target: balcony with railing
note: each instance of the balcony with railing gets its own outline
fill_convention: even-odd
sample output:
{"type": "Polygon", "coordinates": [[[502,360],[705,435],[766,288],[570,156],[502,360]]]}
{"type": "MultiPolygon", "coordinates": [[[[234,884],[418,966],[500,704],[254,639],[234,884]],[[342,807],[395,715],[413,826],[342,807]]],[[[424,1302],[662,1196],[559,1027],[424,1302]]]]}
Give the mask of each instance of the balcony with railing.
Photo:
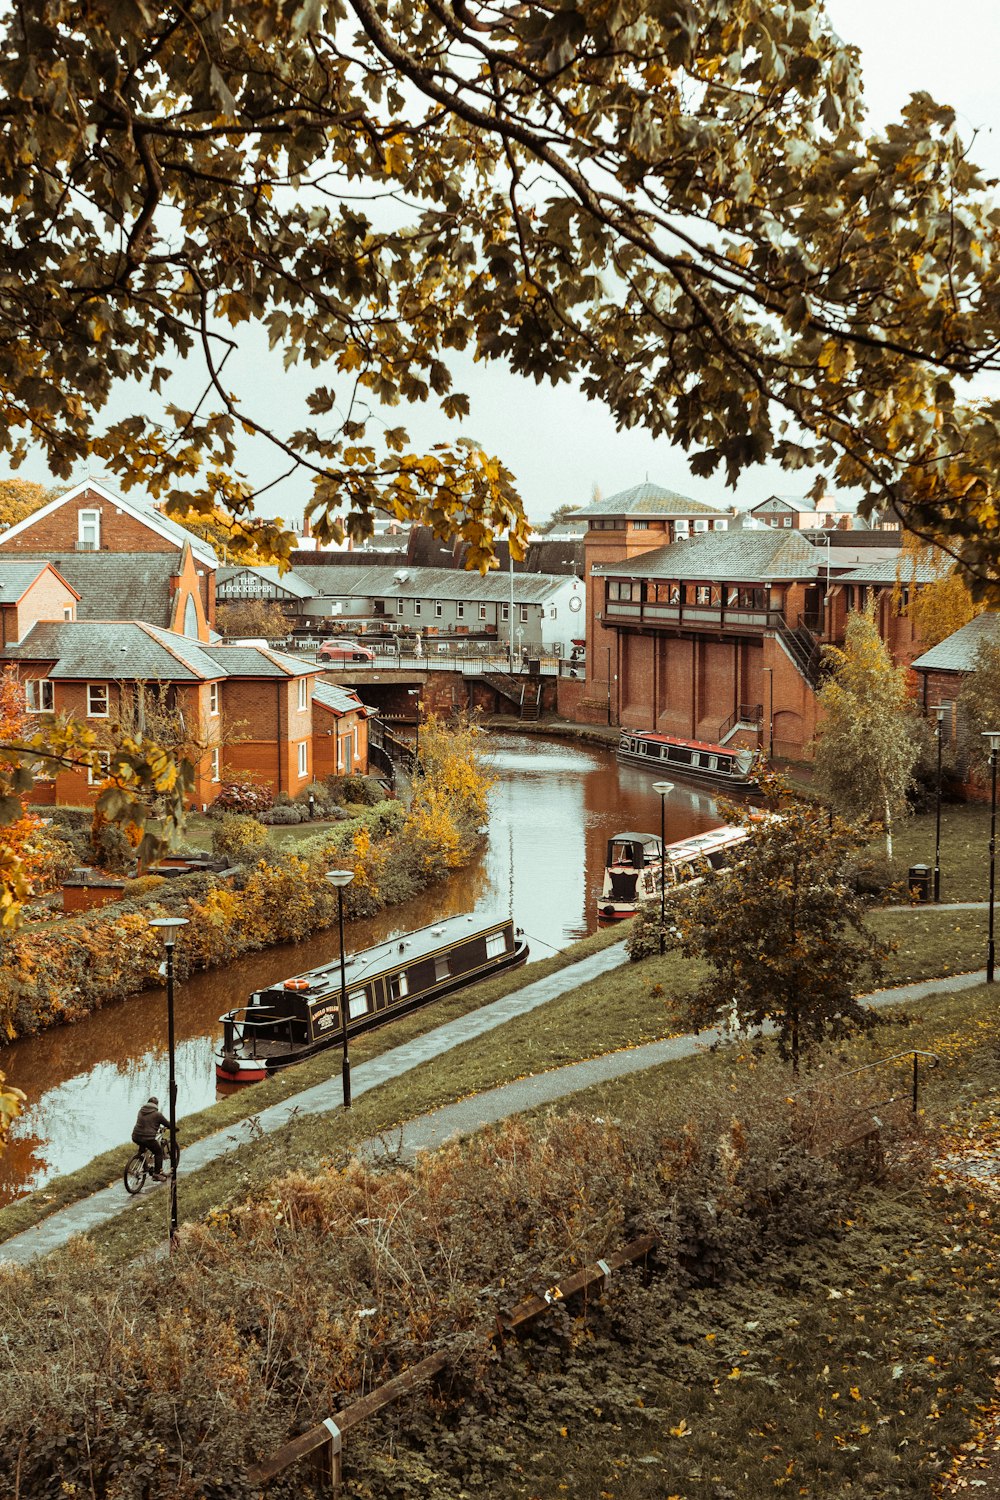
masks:
{"type": "Polygon", "coordinates": [[[761,633],[778,628],[784,618],[781,610],[767,606],[758,607],[741,604],[707,603],[691,603],[681,599],[671,602],[607,599],[603,617],[606,624],[671,627],[687,629],[723,630],[738,633],[761,633]]]}

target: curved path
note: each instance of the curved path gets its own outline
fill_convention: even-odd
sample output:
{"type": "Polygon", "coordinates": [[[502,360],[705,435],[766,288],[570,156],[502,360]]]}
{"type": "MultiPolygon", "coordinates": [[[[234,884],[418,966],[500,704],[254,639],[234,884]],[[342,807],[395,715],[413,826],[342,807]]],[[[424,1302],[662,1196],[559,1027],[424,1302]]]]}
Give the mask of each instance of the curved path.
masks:
{"type": "MultiPolygon", "coordinates": [[[[722,1039],[722,1032],[712,1029],[599,1056],[498,1086],[406,1122],[387,1138],[383,1135],[361,1143],[356,1150],[369,1159],[434,1149],[451,1137],[471,1134],[482,1127],[605,1082],[691,1055],[722,1039]]],[[[351,1076],[355,1097],[453,1048],[555,998],[620,965],[625,957],[625,943],[619,943],[527,986],[494,1003],[441,1026],[358,1067],[351,1076]]],[[[0,1264],[22,1264],[60,1247],[140,1202],[126,1197],[118,1183],[49,1216],[30,1229],[0,1245],[0,1264]]],[[[324,1082],[264,1110],[255,1117],[265,1134],[281,1128],[295,1114],[329,1112],[340,1104],[340,1077],[324,1082]]],[[[874,1007],[918,1000],[926,995],[961,990],[985,982],[985,971],[900,985],[861,998],[874,1007]]],[[[194,1143],[184,1151],[185,1171],[196,1171],[241,1145],[229,1127],[194,1143]]]]}

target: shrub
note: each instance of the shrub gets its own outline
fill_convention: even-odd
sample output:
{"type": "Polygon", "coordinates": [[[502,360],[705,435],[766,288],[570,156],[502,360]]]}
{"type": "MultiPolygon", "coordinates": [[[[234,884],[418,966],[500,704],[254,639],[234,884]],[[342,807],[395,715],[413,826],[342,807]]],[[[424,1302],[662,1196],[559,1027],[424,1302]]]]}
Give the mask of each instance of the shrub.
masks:
{"type": "Polygon", "coordinates": [[[260,823],[269,826],[277,826],[293,825],[308,820],[308,810],[294,805],[285,805],[283,806],[275,806],[262,812],[260,816],[260,823]]]}
{"type": "Polygon", "coordinates": [[[344,803],[366,806],[375,806],[385,800],[385,790],[379,781],[374,777],[358,775],[328,777],[326,782],[327,796],[344,803]]]}
{"type": "Polygon", "coordinates": [[[91,860],[94,864],[111,873],[123,873],[130,869],[134,861],[134,849],[126,833],[119,825],[95,818],[89,841],[89,849],[91,860]]]}
{"type": "Polygon", "coordinates": [[[211,813],[217,815],[227,812],[245,813],[255,815],[271,807],[274,801],[273,794],[269,786],[259,784],[246,775],[226,781],[222,785],[218,796],[212,806],[211,813]]]}
{"type": "Polygon", "coordinates": [[[232,865],[253,863],[268,844],[267,830],[261,821],[251,816],[226,812],[213,830],[212,839],[212,850],[214,855],[232,865]]]}
{"type": "Polygon", "coordinates": [[[123,894],[126,899],[143,896],[153,891],[158,890],[167,883],[167,878],[161,875],[147,874],[130,880],[125,883],[123,894]]]}

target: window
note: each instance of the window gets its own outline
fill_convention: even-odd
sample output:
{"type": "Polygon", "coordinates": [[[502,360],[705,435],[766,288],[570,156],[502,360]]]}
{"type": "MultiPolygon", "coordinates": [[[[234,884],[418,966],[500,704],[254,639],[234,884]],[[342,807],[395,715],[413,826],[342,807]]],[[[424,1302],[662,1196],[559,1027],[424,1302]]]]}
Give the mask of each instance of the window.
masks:
{"type": "Polygon", "coordinates": [[[440,619],[443,615],[443,604],[440,602],[435,602],[434,609],[435,617],[440,619]]]}
{"type": "Polygon", "coordinates": [[[394,1003],[407,996],[408,992],[408,984],[406,972],[401,970],[398,974],[392,976],[386,981],[387,991],[390,1003],[394,1003]]]}
{"type": "Polygon", "coordinates": [[[522,603],[519,607],[519,613],[520,623],[524,624],[528,622],[528,606],[522,603]]]}
{"type": "Polygon", "coordinates": [[[478,608],[478,616],[480,621],[486,621],[487,617],[487,607],[485,603],[481,603],[478,608]]]}
{"type": "Polygon", "coordinates": [[[78,550],[98,550],[100,546],[100,510],[81,510],[78,514],[78,550]]]}
{"type": "Polygon", "coordinates": [[[649,529],[649,522],[645,520],[638,521],[633,521],[631,529],[635,531],[644,531],[649,529]]]}
{"type": "Polygon", "coordinates": [[[308,742],[303,741],[298,744],[298,773],[301,778],[308,774],[308,742]]]}
{"type": "Polygon", "coordinates": [[[791,527],[792,523],[792,516],[786,516],[782,518],[781,525],[784,527],[791,527]]]}
{"type": "Polygon", "coordinates": [[[402,615],[404,612],[404,600],[400,597],[396,602],[396,609],[397,615],[402,615]]]}
{"type": "Polygon", "coordinates": [[[348,992],[348,1011],[350,1019],[354,1019],[367,1013],[369,1006],[369,997],[366,989],[360,988],[348,992]]]}
{"type": "Polygon", "coordinates": [[[220,711],[219,700],[219,685],[216,681],[209,684],[209,710],[210,716],[218,716],[220,711]]]}
{"type": "Polygon", "coordinates": [[[695,602],[700,605],[708,605],[711,601],[711,588],[707,585],[698,585],[695,591],[695,602]]]}
{"type": "Polygon", "coordinates": [[[414,617],[420,617],[422,613],[422,602],[419,600],[413,600],[413,613],[414,617]]]}
{"type": "Polygon", "coordinates": [[[111,773],[111,751],[98,751],[98,764],[96,768],[91,766],[88,767],[88,784],[96,784],[103,780],[111,773]]]}
{"type": "Polygon", "coordinates": [[[218,783],[221,779],[221,751],[219,747],[211,749],[211,780],[218,783]]]}
{"type": "Polygon", "coordinates": [[[108,699],[108,687],[106,683],[90,683],[87,688],[87,717],[107,717],[109,712],[108,699]]]}
{"type": "Polygon", "coordinates": [[[351,774],[353,768],[352,763],[353,733],[349,730],[346,734],[338,736],[338,772],[345,774],[351,774]]]}
{"type": "Polygon", "coordinates": [[[551,606],[548,611],[548,619],[557,619],[557,610],[555,606],[551,606]]]}
{"type": "Polygon", "coordinates": [[[500,931],[489,935],[486,942],[486,952],[487,958],[493,958],[504,954],[507,950],[506,935],[504,931],[500,931]]]}
{"type": "Polygon", "coordinates": [[[456,619],[464,619],[465,615],[465,602],[460,602],[456,604],[456,619]]]}
{"type": "Polygon", "coordinates": [[[448,956],[438,956],[435,960],[435,981],[442,981],[450,976],[450,965],[448,956]]]}
{"type": "Polygon", "coordinates": [[[54,713],[54,690],[52,681],[47,679],[30,679],[25,683],[26,705],[27,711],[31,713],[54,713]]]}
{"type": "Polygon", "coordinates": [[[309,692],[308,694],[309,680],[306,676],[298,678],[298,695],[297,706],[299,711],[307,711],[309,704],[309,692]]]}
{"type": "Polygon", "coordinates": [[[187,638],[197,639],[199,635],[199,620],[196,602],[193,594],[188,594],[185,604],[183,622],[183,633],[187,638]]]}
{"type": "Polygon", "coordinates": [[[70,605],[68,606],[64,606],[63,613],[64,621],[73,621],[75,618],[75,606],[70,605]]]}
{"type": "Polygon", "coordinates": [[[501,605],[501,622],[508,622],[510,617],[510,609],[509,604],[505,603],[501,605]]]}

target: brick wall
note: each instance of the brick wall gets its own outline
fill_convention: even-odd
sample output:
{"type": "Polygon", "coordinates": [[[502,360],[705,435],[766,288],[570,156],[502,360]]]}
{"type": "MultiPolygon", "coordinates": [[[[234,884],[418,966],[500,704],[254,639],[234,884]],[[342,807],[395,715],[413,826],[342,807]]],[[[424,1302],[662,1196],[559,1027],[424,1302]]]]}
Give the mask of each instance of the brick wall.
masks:
{"type": "Polygon", "coordinates": [[[222,759],[226,775],[252,772],[278,792],[296,793],[313,779],[313,725],[311,699],[314,677],[302,679],[306,682],[306,708],[298,709],[298,679],[236,679],[223,683],[222,700],[227,740],[222,759]],[[306,744],[307,770],[299,773],[299,744],[306,744]]]}
{"type": "Polygon", "coordinates": [[[160,535],[142,522],[116,506],[99,493],[88,489],[63,503],[50,513],[30,523],[16,537],[0,536],[0,549],[10,552],[73,551],[79,539],[79,513],[83,510],[98,510],[101,515],[100,550],[119,552],[175,552],[179,550],[177,542],[160,535]]]}
{"type": "Polygon", "coordinates": [[[43,621],[64,621],[66,608],[75,608],[77,601],[75,595],[65,582],[51,569],[46,569],[30,587],[15,608],[13,622],[15,634],[6,636],[6,640],[23,640],[34,624],[43,621]]]}

